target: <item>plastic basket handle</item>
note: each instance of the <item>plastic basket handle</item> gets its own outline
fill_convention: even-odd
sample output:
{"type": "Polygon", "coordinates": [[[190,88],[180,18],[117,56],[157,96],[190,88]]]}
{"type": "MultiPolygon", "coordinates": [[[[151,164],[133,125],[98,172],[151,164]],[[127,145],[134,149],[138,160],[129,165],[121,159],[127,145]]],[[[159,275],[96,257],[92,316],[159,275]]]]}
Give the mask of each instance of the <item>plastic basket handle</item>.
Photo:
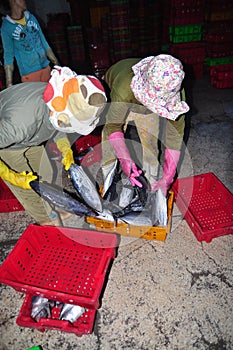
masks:
{"type": "Polygon", "coordinates": [[[66,328],[66,326],[68,326],[72,325],[71,323],[65,320],[57,320],[49,318],[48,319],[44,318],[40,318],[40,319],[37,323],[42,327],[51,328],[55,328],[61,330],[61,326],[62,324],[62,328],[66,328]]]}

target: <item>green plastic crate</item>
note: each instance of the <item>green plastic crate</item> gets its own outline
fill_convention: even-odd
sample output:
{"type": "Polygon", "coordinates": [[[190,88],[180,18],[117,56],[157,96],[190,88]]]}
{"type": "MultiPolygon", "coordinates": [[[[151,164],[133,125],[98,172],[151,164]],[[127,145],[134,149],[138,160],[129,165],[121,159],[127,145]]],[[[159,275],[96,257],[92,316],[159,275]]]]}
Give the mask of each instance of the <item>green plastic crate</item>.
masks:
{"type": "Polygon", "coordinates": [[[193,34],[179,35],[175,35],[177,36],[170,35],[170,42],[174,43],[178,43],[191,42],[202,41],[203,36],[202,33],[198,33],[200,34],[193,34]]]}
{"type": "Polygon", "coordinates": [[[169,27],[169,31],[171,35],[178,35],[195,34],[201,34],[203,30],[203,24],[201,23],[199,24],[188,25],[180,26],[171,26],[169,27]]]}
{"type": "Polygon", "coordinates": [[[220,65],[225,64],[232,64],[233,62],[233,56],[228,56],[226,57],[216,58],[212,58],[206,57],[205,61],[205,65],[206,64],[210,66],[220,65]]]}

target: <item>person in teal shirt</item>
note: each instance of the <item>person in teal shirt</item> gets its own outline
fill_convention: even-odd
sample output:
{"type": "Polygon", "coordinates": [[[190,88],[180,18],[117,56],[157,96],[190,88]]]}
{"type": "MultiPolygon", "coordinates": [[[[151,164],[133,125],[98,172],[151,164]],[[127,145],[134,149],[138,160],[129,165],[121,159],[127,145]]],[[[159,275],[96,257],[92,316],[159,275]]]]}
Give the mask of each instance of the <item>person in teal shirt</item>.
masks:
{"type": "Polygon", "coordinates": [[[9,0],[10,10],[10,14],[3,17],[1,28],[1,34],[3,49],[3,55],[6,78],[6,87],[11,86],[13,81],[14,59],[16,60],[21,78],[22,82],[42,81],[47,82],[50,78],[51,69],[50,67],[50,63],[57,65],[58,61],[48,43],[43,33],[39,23],[35,16],[27,10],[25,0],[9,0]]]}

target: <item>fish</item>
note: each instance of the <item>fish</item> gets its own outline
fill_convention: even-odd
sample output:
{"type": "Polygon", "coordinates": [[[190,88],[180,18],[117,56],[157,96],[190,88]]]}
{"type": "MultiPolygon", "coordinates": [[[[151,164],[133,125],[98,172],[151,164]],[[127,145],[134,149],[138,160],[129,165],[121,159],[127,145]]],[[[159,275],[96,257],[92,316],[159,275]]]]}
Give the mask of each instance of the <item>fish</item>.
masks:
{"type": "Polygon", "coordinates": [[[97,190],[96,186],[84,170],[82,166],[75,163],[71,164],[71,165],[69,169],[69,173],[71,181],[74,187],[77,192],[78,196],[82,198],[83,202],[85,203],[91,208],[95,211],[100,212],[103,210],[102,199],[100,195],[97,190]]]}
{"type": "Polygon", "coordinates": [[[149,182],[143,174],[136,178],[142,183],[142,187],[137,186],[133,186],[129,178],[125,176],[121,169],[119,161],[117,161],[106,178],[104,182],[104,189],[105,189],[103,197],[105,207],[107,205],[109,211],[110,209],[117,218],[120,215],[124,215],[131,211],[137,211],[142,210],[147,201],[148,195],[149,182]]]}
{"type": "Polygon", "coordinates": [[[116,159],[112,168],[109,172],[105,179],[103,186],[103,193],[102,195],[104,199],[106,193],[110,187],[113,182],[113,181],[117,167],[119,167],[119,163],[118,159],[116,159]]]}
{"type": "Polygon", "coordinates": [[[117,160],[114,165],[113,167],[107,176],[104,182],[103,189],[103,198],[105,205],[111,203],[113,203],[118,204],[119,200],[119,193],[121,193],[122,189],[122,181],[121,183],[122,176],[122,172],[120,168],[119,161],[117,160]]]}
{"type": "Polygon", "coordinates": [[[48,299],[40,296],[34,296],[33,295],[32,300],[31,317],[37,321],[38,322],[40,318],[50,318],[51,316],[50,304],[48,299]]]}
{"type": "Polygon", "coordinates": [[[64,320],[66,320],[72,323],[76,321],[86,310],[85,308],[78,305],[66,304],[63,305],[59,318],[59,319],[64,320]]]}
{"type": "Polygon", "coordinates": [[[49,184],[47,181],[43,181],[34,180],[30,182],[30,187],[42,198],[47,201],[50,205],[58,208],[61,210],[66,211],[81,217],[84,216],[96,216],[97,214],[95,211],[84,203],[82,203],[80,199],[74,197],[66,191],[60,187],[53,184],[49,184]]]}
{"type": "Polygon", "coordinates": [[[126,223],[130,225],[139,226],[152,226],[151,213],[149,210],[143,210],[140,212],[131,212],[126,214],[118,219],[117,222],[122,222],[126,223]]]}
{"type": "Polygon", "coordinates": [[[167,199],[162,190],[160,189],[159,189],[155,192],[151,192],[150,200],[151,202],[151,213],[152,225],[155,226],[163,226],[163,227],[167,226],[168,219],[167,212],[167,199]]]}
{"type": "Polygon", "coordinates": [[[97,214],[96,218],[99,219],[107,221],[115,222],[115,218],[113,213],[111,213],[113,212],[109,210],[104,208],[102,212],[101,213],[97,213],[97,214]]]}
{"type": "Polygon", "coordinates": [[[132,201],[134,197],[135,193],[135,190],[131,183],[129,178],[127,177],[123,178],[122,179],[122,183],[123,187],[121,192],[119,195],[119,201],[118,203],[121,208],[127,207],[132,201]]]}

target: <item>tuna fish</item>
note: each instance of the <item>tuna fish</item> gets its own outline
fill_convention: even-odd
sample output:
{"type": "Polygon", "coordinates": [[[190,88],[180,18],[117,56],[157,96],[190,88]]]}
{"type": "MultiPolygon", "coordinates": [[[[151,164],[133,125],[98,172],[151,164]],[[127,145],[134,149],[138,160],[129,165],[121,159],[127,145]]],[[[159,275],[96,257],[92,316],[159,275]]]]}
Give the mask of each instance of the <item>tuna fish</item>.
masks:
{"type": "Polygon", "coordinates": [[[161,189],[160,189],[155,192],[152,192],[150,202],[151,200],[151,217],[153,226],[167,226],[168,217],[167,216],[167,199],[165,195],[163,193],[161,189]]]}
{"type": "Polygon", "coordinates": [[[56,207],[62,210],[75,214],[79,216],[96,216],[97,214],[93,209],[89,207],[79,199],[74,198],[73,196],[61,188],[57,186],[48,183],[35,180],[30,182],[30,185],[32,189],[52,206],[56,207]]]}
{"type": "Polygon", "coordinates": [[[64,304],[61,311],[59,319],[64,320],[66,320],[72,323],[76,321],[86,310],[86,309],[78,305],[66,304],[64,304]]]}
{"type": "Polygon", "coordinates": [[[147,179],[142,175],[139,176],[138,179],[143,185],[141,188],[137,186],[133,186],[128,178],[124,174],[119,166],[119,161],[117,165],[115,164],[113,168],[106,178],[104,185],[104,197],[103,195],[104,204],[106,207],[106,202],[109,209],[118,217],[118,215],[123,215],[129,212],[142,210],[145,205],[147,201],[148,193],[148,187],[149,187],[147,179]]]}
{"type": "Polygon", "coordinates": [[[33,296],[32,298],[32,302],[31,317],[37,321],[38,322],[40,318],[49,318],[51,317],[51,313],[49,301],[47,298],[44,298],[40,296],[33,296]]]}
{"type": "Polygon", "coordinates": [[[119,162],[117,158],[112,168],[109,172],[104,182],[103,189],[103,197],[105,197],[105,195],[108,190],[113,182],[114,177],[116,172],[116,170],[119,166],[119,162]]]}
{"type": "Polygon", "coordinates": [[[130,225],[141,226],[152,226],[151,213],[149,210],[143,210],[140,212],[131,212],[126,214],[118,219],[118,222],[124,222],[130,225]]]}
{"type": "Polygon", "coordinates": [[[75,163],[74,163],[70,166],[69,173],[70,177],[73,185],[79,196],[83,201],[85,203],[95,211],[102,212],[103,208],[102,204],[102,200],[97,190],[96,186],[84,170],[83,167],[75,163]]]}

